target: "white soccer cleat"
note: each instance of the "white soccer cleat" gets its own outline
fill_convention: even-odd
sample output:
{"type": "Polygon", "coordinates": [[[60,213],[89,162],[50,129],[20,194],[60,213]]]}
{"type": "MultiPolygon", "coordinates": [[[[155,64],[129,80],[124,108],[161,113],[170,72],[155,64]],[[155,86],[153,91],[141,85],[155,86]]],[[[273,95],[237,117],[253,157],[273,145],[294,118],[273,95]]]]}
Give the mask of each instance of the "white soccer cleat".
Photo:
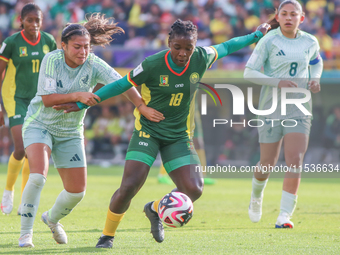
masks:
{"type": "Polygon", "coordinates": [[[55,241],[59,244],[66,244],[67,242],[67,236],[64,230],[63,229],[63,225],[58,222],[59,223],[53,223],[48,220],[48,213],[47,211],[42,214],[41,219],[51,230],[52,234],[53,232],[53,237],[55,241]]]}
{"type": "Polygon", "coordinates": [[[20,236],[19,241],[19,246],[22,247],[34,247],[34,244],[32,242],[32,234],[28,234],[30,233],[20,236]]]}
{"type": "Polygon", "coordinates": [[[290,222],[290,215],[287,213],[280,213],[280,214],[277,219],[277,221],[275,225],[275,228],[294,228],[294,224],[291,220],[290,222]]]}
{"type": "Polygon", "coordinates": [[[260,221],[262,214],[262,206],[263,196],[261,196],[261,198],[254,198],[252,193],[251,198],[248,211],[249,217],[252,222],[256,223],[259,221],[260,221]]]}
{"type": "Polygon", "coordinates": [[[1,211],[5,214],[9,214],[11,213],[13,209],[13,205],[14,191],[12,191],[4,190],[3,196],[1,204],[1,211]]]}

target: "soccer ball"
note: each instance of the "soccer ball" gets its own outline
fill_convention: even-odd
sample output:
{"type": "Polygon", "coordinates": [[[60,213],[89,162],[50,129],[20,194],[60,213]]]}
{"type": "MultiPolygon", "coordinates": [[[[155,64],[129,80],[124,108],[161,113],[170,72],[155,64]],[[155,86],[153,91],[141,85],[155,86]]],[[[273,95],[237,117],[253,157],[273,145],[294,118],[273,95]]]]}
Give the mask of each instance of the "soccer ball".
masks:
{"type": "Polygon", "coordinates": [[[183,193],[179,192],[171,192],[163,197],[160,202],[158,206],[158,214],[163,223],[170,227],[175,227],[173,228],[181,227],[188,223],[193,215],[193,204],[191,200],[188,196],[183,193]]]}

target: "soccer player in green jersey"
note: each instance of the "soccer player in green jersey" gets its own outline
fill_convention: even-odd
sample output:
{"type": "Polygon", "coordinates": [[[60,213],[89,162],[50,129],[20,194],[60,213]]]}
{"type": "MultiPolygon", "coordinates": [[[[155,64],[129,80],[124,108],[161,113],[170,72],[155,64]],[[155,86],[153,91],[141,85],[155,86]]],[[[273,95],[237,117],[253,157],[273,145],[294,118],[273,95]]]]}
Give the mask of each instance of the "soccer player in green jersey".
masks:
{"type": "MultiPolygon", "coordinates": [[[[151,123],[142,116],[137,108],[134,113],[136,118],[134,132],[129,145],[121,185],[119,189],[112,196],[103,233],[95,247],[102,248],[112,248],[115,233],[118,226],[129,206],[132,199],[143,185],[159,151],[166,170],[177,187],[175,191],[183,192],[190,197],[193,202],[201,196],[203,189],[203,179],[200,172],[191,171],[192,167],[199,165],[200,163],[191,138],[192,134],[191,126],[193,113],[194,97],[190,90],[196,86],[205,72],[216,60],[240,49],[257,41],[267,32],[269,25],[265,24],[261,25],[258,31],[246,36],[236,38],[218,45],[207,47],[196,47],[197,35],[197,27],[190,21],[177,20],[172,26],[169,35],[169,50],[162,51],[145,59],[140,65],[121,79],[100,89],[96,93],[102,101],[108,98],[119,94],[133,86],[142,86],[141,93],[146,105],[151,107],[164,114],[165,119],[157,123],[151,123]]],[[[157,213],[160,200],[147,203],[143,209],[151,224],[151,232],[156,242],[162,242],[164,238],[164,231],[162,223],[157,213]]],[[[78,111],[86,106],[78,103],[57,106],[53,107],[59,110],[63,109],[67,112],[78,111]]]]}
{"type": "MultiPolygon", "coordinates": [[[[28,3],[22,8],[20,20],[22,24],[22,30],[5,39],[0,49],[0,79],[2,79],[2,74],[6,67],[6,72],[2,86],[2,99],[9,119],[9,123],[14,145],[14,151],[9,158],[6,184],[1,203],[1,209],[3,213],[8,214],[13,210],[14,185],[21,169],[23,165],[22,176],[22,182],[21,195],[28,179],[29,171],[28,161],[24,159],[25,153],[22,138],[22,127],[29,103],[36,93],[40,66],[43,58],[47,53],[56,49],[56,43],[53,36],[40,30],[42,24],[43,16],[41,9],[35,3],[28,3]]],[[[0,126],[4,125],[4,119],[0,104],[0,126]]],[[[20,216],[20,205],[17,212],[20,216]]]]}
{"type": "MultiPolygon", "coordinates": [[[[87,22],[82,25],[78,24],[69,24],[62,32],[62,49],[51,52],[44,57],[41,65],[36,96],[32,100],[28,107],[27,115],[22,129],[24,145],[30,167],[30,175],[22,196],[21,231],[19,242],[19,247],[32,247],[33,225],[39,203],[41,192],[46,180],[49,166],[49,159],[51,155],[63,182],[64,190],[60,193],[51,209],[43,213],[41,219],[51,230],[57,243],[62,244],[67,243],[67,236],[58,220],[68,215],[81,200],[85,194],[87,173],[83,132],[83,121],[86,110],[66,115],[60,111],[56,111],[50,107],[56,104],[80,101],[89,105],[95,105],[100,98],[91,92],[97,83],[106,84],[122,78],[119,74],[105,62],[90,52],[92,45],[106,45],[112,41],[111,35],[124,31],[102,15],[98,14],[91,16],[87,22]]],[[[145,106],[136,88],[132,88],[124,94],[138,107],[144,116],[153,121],[163,120],[163,115],[155,110],[145,106]]]]}
{"type": "MultiPolygon", "coordinates": [[[[297,193],[300,182],[303,159],[307,149],[311,124],[311,116],[305,114],[294,105],[287,106],[287,115],[281,115],[281,101],[280,96],[282,88],[300,88],[307,89],[316,94],[320,91],[320,79],[323,67],[322,60],[319,54],[320,47],[316,38],[308,33],[298,30],[299,25],[304,21],[304,15],[300,2],[289,0],[281,3],[274,19],[270,24],[278,29],[273,29],[263,38],[259,41],[246,66],[244,77],[251,82],[262,85],[259,106],[260,110],[271,108],[273,91],[278,90],[277,108],[270,116],[260,117],[265,125],[258,127],[261,157],[252,181],[252,191],[249,209],[249,216],[252,222],[257,222],[261,219],[263,194],[269,175],[267,169],[276,165],[282,144],[284,140],[284,153],[288,171],[285,175],[281,201],[280,212],[275,225],[276,228],[293,228],[294,224],[290,219],[294,211],[297,201],[297,193]],[[280,123],[284,119],[290,119],[292,124],[286,125],[291,127],[285,127],[280,123]],[[264,73],[259,72],[264,66],[264,73]],[[268,119],[276,119],[274,123],[268,119]]],[[[289,98],[299,98],[304,97],[304,93],[288,93],[289,98]]],[[[303,105],[311,112],[311,99],[303,105]]]]}

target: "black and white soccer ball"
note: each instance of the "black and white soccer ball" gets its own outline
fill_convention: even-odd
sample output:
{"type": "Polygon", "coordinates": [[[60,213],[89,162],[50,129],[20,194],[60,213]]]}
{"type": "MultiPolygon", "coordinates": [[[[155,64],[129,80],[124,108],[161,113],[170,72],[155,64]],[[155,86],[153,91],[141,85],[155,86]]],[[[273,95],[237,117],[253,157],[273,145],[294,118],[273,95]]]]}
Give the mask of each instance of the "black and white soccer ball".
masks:
{"type": "Polygon", "coordinates": [[[158,206],[158,214],[163,223],[170,227],[178,228],[183,226],[189,222],[193,215],[193,204],[191,200],[188,196],[183,193],[179,192],[171,192],[163,197],[160,202],[158,206]]]}

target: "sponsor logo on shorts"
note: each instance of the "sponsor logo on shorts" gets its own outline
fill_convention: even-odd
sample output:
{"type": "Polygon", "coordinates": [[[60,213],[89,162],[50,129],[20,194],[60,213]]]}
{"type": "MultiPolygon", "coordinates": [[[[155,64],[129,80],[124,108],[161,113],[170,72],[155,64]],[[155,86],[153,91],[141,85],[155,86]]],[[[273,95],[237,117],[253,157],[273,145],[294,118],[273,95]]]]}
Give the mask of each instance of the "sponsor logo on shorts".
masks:
{"type": "Polygon", "coordinates": [[[139,145],[145,146],[148,146],[148,143],[141,141],[140,140],[139,145]]]}
{"type": "Polygon", "coordinates": [[[81,161],[80,157],[76,154],[71,158],[70,162],[71,161],[81,161]]]}
{"type": "Polygon", "coordinates": [[[13,119],[18,119],[22,117],[19,113],[18,115],[13,116],[13,119]]]}
{"type": "Polygon", "coordinates": [[[48,130],[42,130],[41,133],[41,137],[44,138],[46,137],[47,131],[48,130]]]}

